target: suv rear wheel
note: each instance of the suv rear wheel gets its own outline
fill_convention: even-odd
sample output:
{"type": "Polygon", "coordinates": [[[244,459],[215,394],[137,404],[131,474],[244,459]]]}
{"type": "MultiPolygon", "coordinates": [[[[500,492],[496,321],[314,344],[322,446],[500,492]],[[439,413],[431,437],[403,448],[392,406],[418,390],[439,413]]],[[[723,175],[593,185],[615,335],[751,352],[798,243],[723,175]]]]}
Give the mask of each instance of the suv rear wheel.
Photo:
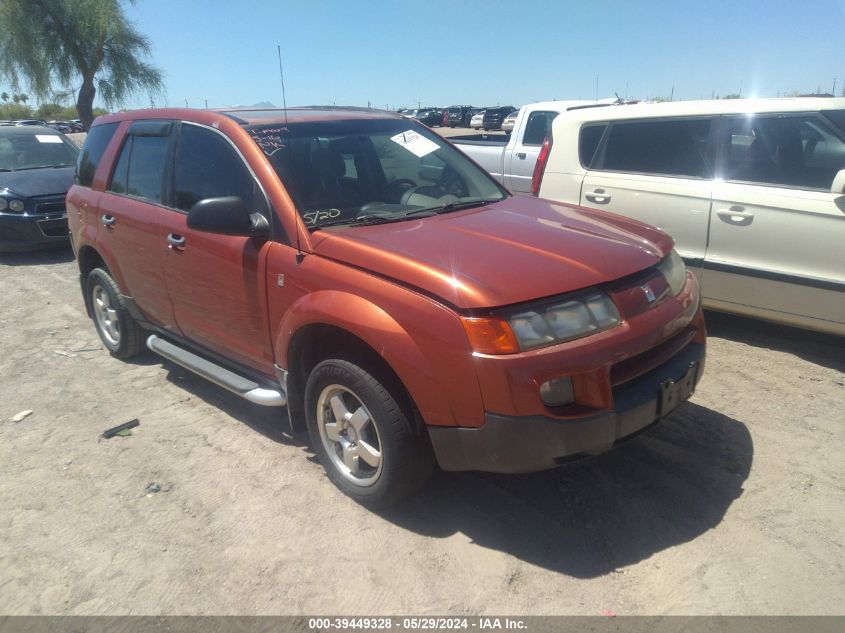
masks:
{"type": "Polygon", "coordinates": [[[407,399],[399,387],[387,388],[392,380],[384,380],[351,362],[339,359],[331,359],[319,363],[310,374],[305,388],[305,401],[308,430],[312,445],[331,481],[347,495],[370,508],[384,507],[414,493],[426,483],[434,469],[434,459],[428,439],[423,430],[416,427],[407,399]]]}
{"type": "Polygon", "coordinates": [[[97,332],[103,343],[112,355],[118,358],[128,358],[139,354],[143,348],[143,330],[129,313],[116,283],[104,268],[95,268],[87,276],[87,296],[97,332]]]}

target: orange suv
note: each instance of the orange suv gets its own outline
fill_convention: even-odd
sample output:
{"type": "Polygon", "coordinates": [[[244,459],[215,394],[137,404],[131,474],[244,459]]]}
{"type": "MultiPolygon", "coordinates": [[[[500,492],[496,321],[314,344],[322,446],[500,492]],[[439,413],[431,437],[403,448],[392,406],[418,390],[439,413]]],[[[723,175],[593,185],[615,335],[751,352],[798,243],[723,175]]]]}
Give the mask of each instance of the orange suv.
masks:
{"type": "Polygon", "coordinates": [[[514,197],[452,145],[413,120],[369,110],[202,111],[163,108],[99,117],[86,139],[66,203],[86,307],[103,342],[115,357],[126,358],[148,349],[259,405],[285,407],[292,432],[306,431],[331,480],[348,495],[369,506],[384,506],[420,488],[435,468],[513,473],[548,469],[573,458],[601,452],[665,416],[691,395],[704,367],[705,333],[697,283],[674,251],[671,238],[655,228],[615,215],[529,197],[514,197]]]}

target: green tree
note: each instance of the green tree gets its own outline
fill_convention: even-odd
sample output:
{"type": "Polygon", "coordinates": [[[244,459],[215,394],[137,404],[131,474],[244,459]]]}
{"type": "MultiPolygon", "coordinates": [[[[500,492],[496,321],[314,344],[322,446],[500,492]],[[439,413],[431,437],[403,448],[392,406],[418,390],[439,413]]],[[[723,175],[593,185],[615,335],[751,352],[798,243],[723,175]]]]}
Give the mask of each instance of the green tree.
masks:
{"type": "Polygon", "coordinates": [[[33,118],[31,109],[27,106],[22,105],[18,103],[3,103],[0,107],[0,120],[12,120],[29,119],[33,118]]]}
{"type": "Polygon", "coordinates": [[[10,78],[15,89],[24,81],[38,98],[44,99],[56,89],[72,89],[79,85],[75,107],[82,123],[88,130],[94,118],[93,103],[97,94],[108,107],[116,107],[129,97],[147,93],[151,99],[162,92],[162,72],[144,60],[151,52],[149,40],[135,29],[125,16],[120,0],[0,0],[0,71],[10,78]]]}
{"type": "Polygon", "coordinates": [[[1,95],[0,93],[0,99],[4,100],[3,101],[3,102],[8,103],[9,98],[9,94],[7,92],[3,91],[1,95]]]}

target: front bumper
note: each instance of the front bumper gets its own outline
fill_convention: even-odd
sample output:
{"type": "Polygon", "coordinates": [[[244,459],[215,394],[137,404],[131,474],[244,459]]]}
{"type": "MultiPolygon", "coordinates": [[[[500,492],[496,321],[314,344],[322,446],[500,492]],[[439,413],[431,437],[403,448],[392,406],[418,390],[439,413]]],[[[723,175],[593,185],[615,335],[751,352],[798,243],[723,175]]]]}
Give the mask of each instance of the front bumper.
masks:
{"type": "Polygon", "coordinates": [[[69,230],[66,216],[57,214],[49,215],[35,215],[0,213],[0,251],[16,251],[27,250],[48,245],[60,245],[67,244],[69,240],[69,230]]]}
{"type": "Polygon", "coordinates": [[[672,411],[680,402],[666,404],[666,381],[682,382],[686,377],[693,389],[703,372],[705,356],[705,344],[691,342],[675,356],[647,373],[613,389],[614,409],[574,419],[563,420],[542,416],[505,416],[487,413],[484,426],[477,428],[429,427],[429,434],[440,468],[449,471],[472,470],[503,473],[523,473],[550,469],[578,457],[602,453],[649,426],[672,411]]]}

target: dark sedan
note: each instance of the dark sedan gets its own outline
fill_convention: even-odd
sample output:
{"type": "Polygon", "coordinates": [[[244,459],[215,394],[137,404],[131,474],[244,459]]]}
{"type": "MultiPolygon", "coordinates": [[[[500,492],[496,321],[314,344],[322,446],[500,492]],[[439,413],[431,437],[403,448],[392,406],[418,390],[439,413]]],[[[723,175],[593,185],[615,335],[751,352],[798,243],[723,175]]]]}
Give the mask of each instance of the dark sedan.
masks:
{"type": "Polygon", "coordinates": [[[65,203],[65,196],[72,183],[74,168],[79,149],[65,137],[48,126],[0,126],[0,251],[27,250],[46,245],[67,243],[69,239],[65,203]]]}
{"type": "Polygon", "coordinates": [[[442,126],[443,122],[443,112],[441,109],[428,108],[416,110],[411,117],[429,127],[442,126]]]}

